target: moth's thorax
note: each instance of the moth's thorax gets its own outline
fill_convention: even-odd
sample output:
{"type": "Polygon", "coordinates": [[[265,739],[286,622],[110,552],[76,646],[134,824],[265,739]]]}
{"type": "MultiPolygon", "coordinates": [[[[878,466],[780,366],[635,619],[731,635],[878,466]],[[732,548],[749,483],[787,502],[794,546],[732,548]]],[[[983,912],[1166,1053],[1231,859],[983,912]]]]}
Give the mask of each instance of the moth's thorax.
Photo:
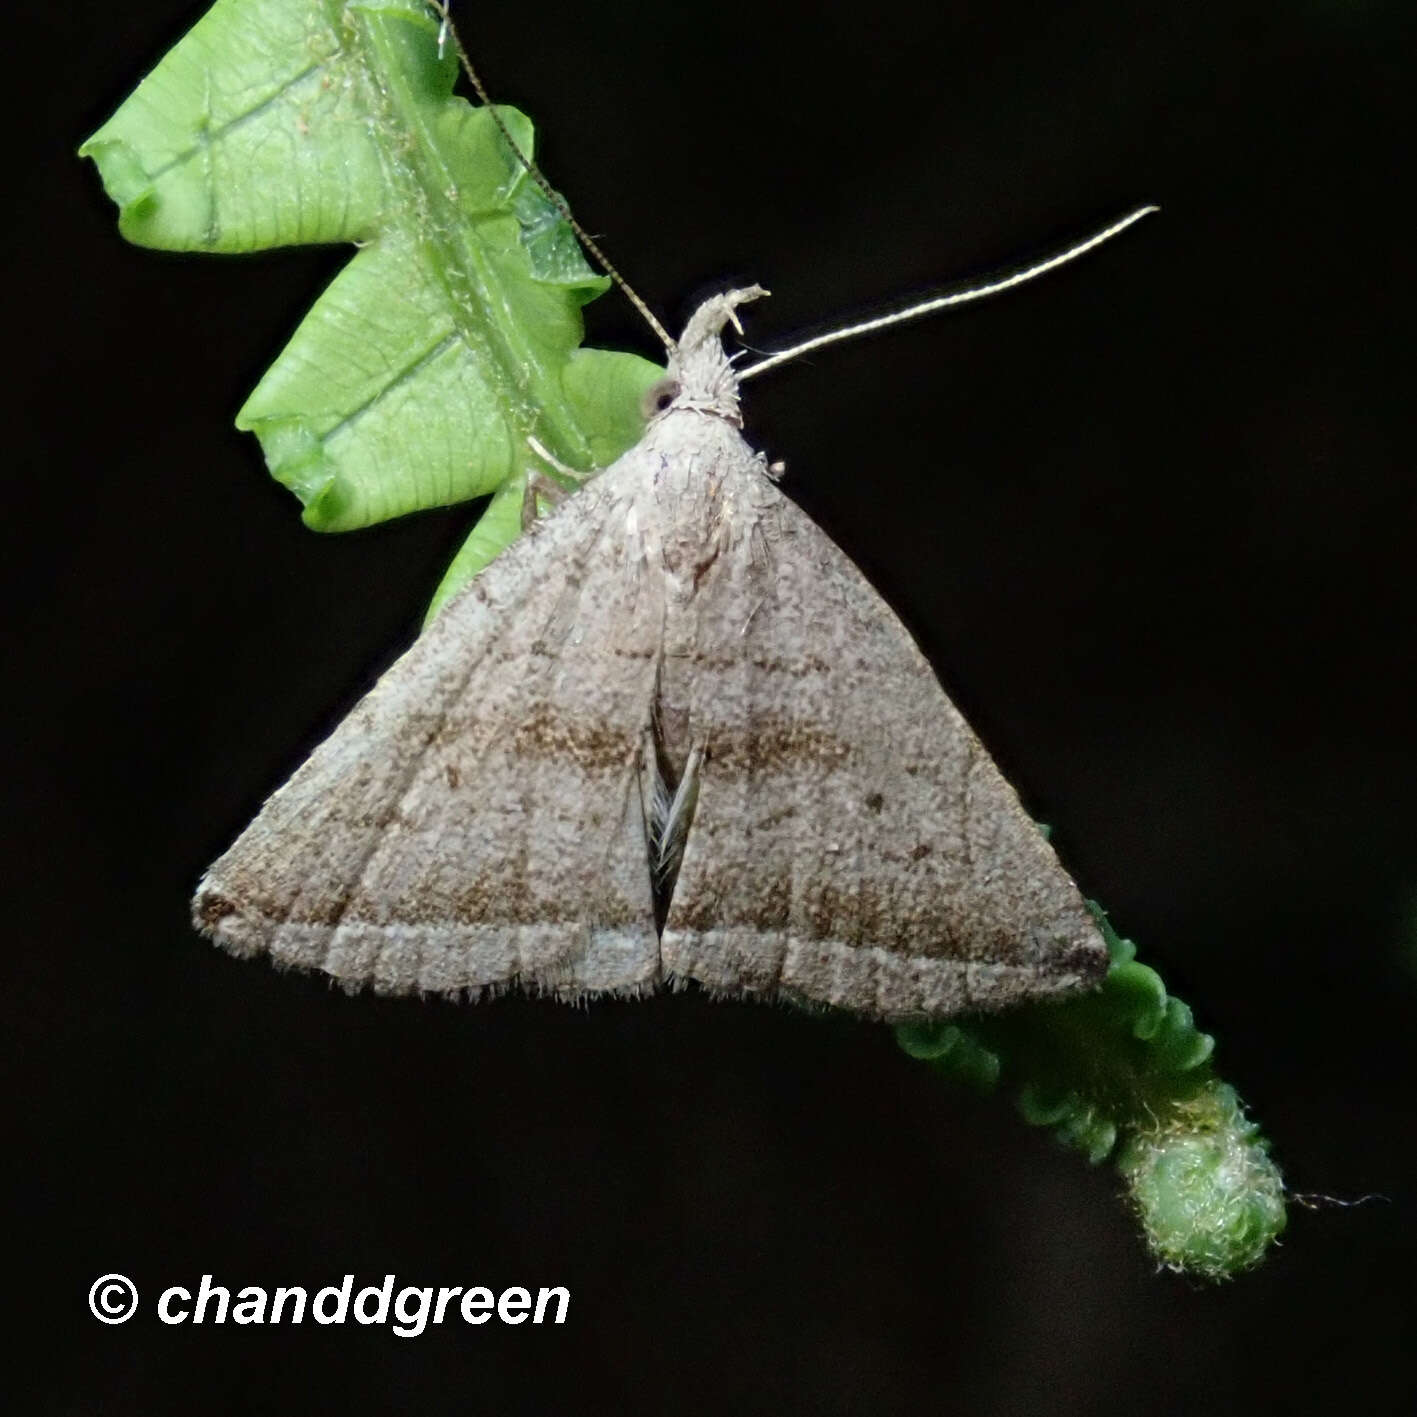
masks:
{"type": "Polygon", "coordinates": [[[633,520],[643,541],[645,555],[684,594],[691,594],[736,536],[742,535],[754,518],[756,482],[762,477],[759,461],[734,424],[715,414],[677,405],[655,421],[641,444],[643,475],[636,501],[633,520]]]}
{"type": "Polygon", "coordinates": [[[671,597],[691,597],[727,546],[751,521],[756,459],[742,437],[737,376],[722,346],[721,333],[726,324],[738,325],[734,307],[765,294],[758,286],[712,296],[694,312],[670,358],[667,378],[656,392],[662,399],[633,455],[639,469],[639,484],[628,519],[631,554],[666,577],[671,597]]]}

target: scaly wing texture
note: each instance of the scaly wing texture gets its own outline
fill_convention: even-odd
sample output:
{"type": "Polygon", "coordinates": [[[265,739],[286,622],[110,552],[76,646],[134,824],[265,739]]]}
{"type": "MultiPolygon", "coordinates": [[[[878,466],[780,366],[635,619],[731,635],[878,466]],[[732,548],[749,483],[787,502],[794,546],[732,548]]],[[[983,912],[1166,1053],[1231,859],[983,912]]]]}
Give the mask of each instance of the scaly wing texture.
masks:
{"type": "Polygon", "coordinates": [[[899,621],[846,556],[756,470],[746,445],[722,472],[726,496],[743,508],[740,528],[682,611],[693,622],[670,641],[693,645],[692,736],[705,749],[695,813],[661,944],[665,976],[693,979],[723,993],[787,994],[888,1019],[995,1008],[1073,990],[1102,977],[1106,949],[1080,894],[899,621]]]}
{"type": "Polygon", "coordinates": [[[350,987],[470,993],[511,984],[573,996],[592,991],[643,992],[658,984],[659,962],[641,808],[638,751],[650,714],[661,613],[654,583],[626,564],[624,480],[634,478],[633,452],[500,557],[456,599],[279,791],[202,881],[194,901],[194,920],[220,944],[240,955],[269,953],[277,963],[324,970],[350,987]]]}

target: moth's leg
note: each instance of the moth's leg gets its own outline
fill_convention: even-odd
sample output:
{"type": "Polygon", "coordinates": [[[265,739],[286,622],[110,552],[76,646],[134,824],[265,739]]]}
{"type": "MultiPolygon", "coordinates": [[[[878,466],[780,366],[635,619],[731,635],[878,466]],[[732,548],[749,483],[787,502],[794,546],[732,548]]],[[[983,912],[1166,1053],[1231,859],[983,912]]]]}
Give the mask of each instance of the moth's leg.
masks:
{"type": "Polygon", "coordinates": [[[690,750],[682,775],[666,811],[659,834],[656,857],[652,864],[658,880],[662,882],[667,899],[672,894],[698,799],[700,771],[704,754],[704,746],[696,743],[690,750]]]}
{"type": "Polygon", "coordinates": [[[646,727],[641,743],[639,769],[646,837],[646,846],[657,929],[663,931],[698,798],[700,770],[704,754],[704,747],[697,743],[691,748],[678,784],[671,787],[661,768],[654,728],[646,727]]]}
{"type": "Polygon", "coordinates": [[[563,462],[552,453],[534,436],[529,434],[526,441],[538,458],[561,475],[579,486],[585,482],[593,473],[574,468],[563,462]]]}
{"type": "Polygon", "coordinates": [[[756,454],[756,461],[762,474],[775,482],[780,481],[786,473],[786,463],[782,460],[776,460],[769,463],[765,452],[759,450],[756,454]]]}
{"type": "Polygon", "coordinates": [[[657,853],[657,846],[672,797],[660,771],[653,730],[647,726],[642,735],[638,764],[643,816],[645,826],[647,858],[652,870],[657,853]]]}
{"type": "Polygon", "coordinates": [[[653,726],[647,725],[643,731],[639,753],[639,774],[644,826],[646,861],[651,889],[656,932],[661,934],[667,917],[668,902],[657,867],[660,843],[672,800],[671,793],[661,770],[653,726]]]}
{"type": "Polygon", "coordinates": [[[528,532],[540,515],[538,508],[538,499],[545,502],[553,509],[561,504],[567,496],[566,490],[540,472],[533,472],[528,475],[521,510],[521,528],[523,532],[528,532]]]}
{"type": "MultiPolygon", "coordinates": [[[[528,531],[538,516],[538,498],[553,509],[561,504],[568,494],[567,490],[538,469],[532,469],[528,474],[522,506],[521,520],[523,532],[528,531]]],[[[578,486],[584,483],[591,474],[572,468],[560,460],[533,436],[528,435],[526,442],[543,463],[578,486]]]]}

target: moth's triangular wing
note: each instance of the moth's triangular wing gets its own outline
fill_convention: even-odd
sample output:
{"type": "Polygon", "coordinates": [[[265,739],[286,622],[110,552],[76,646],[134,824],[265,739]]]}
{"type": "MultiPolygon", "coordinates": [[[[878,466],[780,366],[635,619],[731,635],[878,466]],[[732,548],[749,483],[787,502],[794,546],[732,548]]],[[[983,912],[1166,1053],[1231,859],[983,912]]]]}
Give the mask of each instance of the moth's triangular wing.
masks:
{"type": "Polygon", "coordinates": [[[661,942],[664,972],[728,993],[780,992],[885,1018],[996,1008],[1073,990],[1100,978],[1108,962],[1104,942],[1073,881],[940,684],[904,627],[845,554],[745,461],[734,500],[757,509],[751,533],[737,537],[711,568],[692,605],[699,671],[691,691],[692,737],[705,748],[695,810],[661,942]]]}
{"type": "Polygon", "coordinates": [[[623,481],[617,464],[505,552],[449,606],[295,774],[206,875],[192,904],[197,927],[238,955],[269,953],[277,963],[321,969],[352,988],[368,984],[385,992],[468,992],[512,984],[574,996],[589,991],[641,992],[656,986],[659,967],[638,768],[641,736],[649,720],[660,619],[656,582],[626,573],[623,481]]]}

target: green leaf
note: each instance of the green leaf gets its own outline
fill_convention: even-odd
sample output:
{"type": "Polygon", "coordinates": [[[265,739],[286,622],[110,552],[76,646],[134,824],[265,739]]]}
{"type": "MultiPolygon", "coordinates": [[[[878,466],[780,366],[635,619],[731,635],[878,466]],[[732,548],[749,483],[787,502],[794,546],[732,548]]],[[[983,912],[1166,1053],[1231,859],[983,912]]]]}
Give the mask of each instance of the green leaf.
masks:
{"type": "Polygon", "coordinates": [[[526,477],[517,475],[504,483],[492,497],[487,507],[449,566],[435,592],[426,614],[425,626],[434,618],[455,591],[477,574],[520,535],[522,527],[522,512],[526,488],[526,477]]]}
{"type": "MultiPolygon", "coordinates": [[[[633,445],[641,433],[640,397],[663,371],[637,356],[582,348],[581,306],[608,285],[589,268],[566,221],[509,149],[490,112],[451,96],[457,61],[437,53],[437,23],[418,0],[219,0],[80,151],[95,161],[130,241],[176,251],[242,252],[293,244],[353,242],[362,248],[316,304],[240,411],[237,426],[257,433],[273,475],[300,498],[308,526],[340,532],[509,488],[508,497],[488,509],[439,591],[439,600],[517,535],[511,488],[531,470],[548,473],[527,444],[531,434],[562,463],[590,473],[633,445]]],[[[534,146],[532,124],[513,108],[497,111],[524,153],[534,146]]]]}

